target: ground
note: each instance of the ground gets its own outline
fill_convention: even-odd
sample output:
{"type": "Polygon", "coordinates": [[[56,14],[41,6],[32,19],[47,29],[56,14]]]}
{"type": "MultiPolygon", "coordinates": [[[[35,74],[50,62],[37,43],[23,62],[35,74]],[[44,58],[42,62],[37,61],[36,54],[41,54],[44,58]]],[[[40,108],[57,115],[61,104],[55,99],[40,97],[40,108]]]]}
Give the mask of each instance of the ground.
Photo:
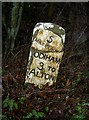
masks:
{"type": "MultiPolygon", "coordinates": [[[[2,113],[3,115],[2,120],[23,120],[30,119],[35,120],[39,119],[46,120],[89,120],[89,64],[89,31],[88,27],[89,27],[88,19],[89,7],[87,3],[61,3],[51,3],[51,4],[43,2],[44,3],[28,3],[24,5],[23,13],[19,31],[16,38],[15,49],[11,52],[8,53],[6,57],[3,54],[2,76],[2,86],[3,84],[2,93],[2,113]],[[29,53],[32,40],[32,33],[33,29],[37,22],[41,22],[39,21],[44,22],[51,22],[59,25],[65,29],[66,35],[65,43],[64,48],[64,54],[59,70],[57,81],[55,84],[49,87],[48,85],[44,86],[42,90],[36,87],[32,84],[25,84],[25,79],[28,60],[29,53]]],[[[3,26],[3,52],[4,50],[5,43],[6,37],[6,32],[3,26]]],[[[6,10],[6,15],[8,18],[7,10],[6,8],[2,11],[6,10]]],[[[8,9],[9,8],[7,4],[6,4],[8,9]]],[[[8,41],[7,42],[9,45],[8,41]]]]}
{"type": "Polygon", "coordinates": [[[16,49],[14,55],[13,53],[9,53],[7,57],[4,61],[2,74],[3,72],[3,113],[4,117],[8,117],[6,119],[12,120],[13,119],[18,120],[22,120],[26,119],[27,115],[30,113],[33,115],[27,118],[31,119],[41,119],[41,118],[46,120],[50,119],[51,120],[55,119],[66,120],[88,120],[89,116],[89,92],[88,94],[89,88],[88,89],[89,82],[89,77],[88,66],[87,68],[88,63],[87,62],[83,63],[79,62],[78,61],[74,63],[75,62],[70,59],[69,61],[71,62],[66,63],[64,56],[63,60],[64,62],[62,62],[59,71],[59,73],[57,81],[53,86],[46,86],[42,89],[41,90],[33,85],[31,84],[26,84],[24,83],[25,79],[27,62],[28,55],[30,46],[29,45],[25,45],[18,48],[16,49]],[[11,100],[15,100],[10,105],[7,103],[11,102],[11,100]],[[16,52],[19,48],[20,49],[19,52],[16,52]],[[14,104],[18,105],[17,106],[16,108],[14,104]]]}

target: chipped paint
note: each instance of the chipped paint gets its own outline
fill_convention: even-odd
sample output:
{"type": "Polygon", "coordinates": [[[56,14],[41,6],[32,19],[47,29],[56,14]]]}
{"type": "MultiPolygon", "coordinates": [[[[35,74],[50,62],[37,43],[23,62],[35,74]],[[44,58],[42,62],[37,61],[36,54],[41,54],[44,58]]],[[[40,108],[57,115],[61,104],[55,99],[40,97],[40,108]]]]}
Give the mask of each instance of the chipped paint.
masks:
{"type": "Polygon", "coordinates": [[[61,27],[52,23],[37,23],[33,31],[32,42],[31,48],[30,50],[29,59],[27,67],[26,77],[25,79],[25,83],[30,83],[34,84],[40,88],[42,88],[42,86],[48,84],[49,86],[56,82],[57,77],[60,64],[62,59],[63,53],[63,44],[65,41],[65,30],[61,27]],[[59,34],[55,34],[55,32],[57,33],[59,34]]]}
{"type": "Polygon", "coordinates": [[[58,52],[62,51],[63,47],[62,40],[62,38],[52,32],[48,30],[39,29],[37,36],[35,38],[35,33],[33,36],[32,41],[33,39],[32,48],[44,51],[60,51],[58,52]]]}

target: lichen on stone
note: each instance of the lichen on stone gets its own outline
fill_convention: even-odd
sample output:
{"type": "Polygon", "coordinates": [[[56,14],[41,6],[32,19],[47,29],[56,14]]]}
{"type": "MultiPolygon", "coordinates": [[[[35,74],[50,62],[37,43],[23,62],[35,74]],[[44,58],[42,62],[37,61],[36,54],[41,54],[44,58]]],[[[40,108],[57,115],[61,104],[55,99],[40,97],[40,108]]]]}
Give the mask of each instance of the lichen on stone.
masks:
{"type": "Polygon", "coordinates": [[[37,23],[33,31],[32,42],[32,43],[29,56],[29,60],[28,62],[26,75],[25,82],[31,83],[40,88],[45,85],[48,84],[49,86],[56,82],[56,81],[58,74],[59,67],[62,59],[63,53],[64,53],[63,50],[64,45],[63,44],[65,41],[65,30],[61,27],[52,23],[43,23],[39,22],[41,23],[37,23]]]}

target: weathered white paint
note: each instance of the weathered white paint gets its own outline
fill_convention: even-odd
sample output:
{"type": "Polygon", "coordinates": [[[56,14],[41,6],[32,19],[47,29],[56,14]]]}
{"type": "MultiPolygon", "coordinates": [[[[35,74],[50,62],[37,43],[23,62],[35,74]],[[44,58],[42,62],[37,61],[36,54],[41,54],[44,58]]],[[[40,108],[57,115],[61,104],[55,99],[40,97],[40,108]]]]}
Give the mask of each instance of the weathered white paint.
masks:
{"type": "Polygon", "coordinates": [[[32,42],[32,43],[29,56],[29,61],[28,63],[26,76],[25,81],[26,83],[30,83],[34,84],[40,88],[42,88],[42,86],[48,84],[49,86],[56,82],[57,77],[59,68],[63,54],[63,44],[65,41],[65,30],[61,27],[52,23],[45,23],[39,22],[41,23],[37,23],[33,31],[32,42]]]}
{"type": "Polygon", "coordinates": [[[46,51],[61,51],[63,47],[62,38],[52,32],[48,30],[39,29],[38,33],[35,32],[35,33],[34,35],[33,33],[33,37],[32,40],[33,38],[32,48],[39,50],[46,51]],[[35,34],[36,34],[38,35],[34,38],[35,34]],[[52,36],[51,38],[50,40],[50,36],[52,36]],[[52,41],[52,42],[49,41],[53,40],[52,41]]]}

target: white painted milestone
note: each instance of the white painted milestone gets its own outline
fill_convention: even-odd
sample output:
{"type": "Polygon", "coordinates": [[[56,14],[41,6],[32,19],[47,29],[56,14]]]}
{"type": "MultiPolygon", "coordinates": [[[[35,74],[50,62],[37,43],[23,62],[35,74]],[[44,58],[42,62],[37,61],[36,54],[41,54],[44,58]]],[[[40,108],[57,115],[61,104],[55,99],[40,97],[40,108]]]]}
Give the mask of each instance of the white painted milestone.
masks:
{"type": "Polygon", "coordinates": [[[48,84],[49,86],[56,82],[58,74],[59,67],[61,62],[64,51],[63,50],[65,39],[65,30],[61,27],[58,25],[51,23],[43,23],[39,22],[41,23],[37,23],[33,31],[32,42],[31,48],[30,51],[26,74],[25,83],[29,83],[34,84],[34,85],[40,87],[38,88],[42,88],[42,86],[48,84]]]}

